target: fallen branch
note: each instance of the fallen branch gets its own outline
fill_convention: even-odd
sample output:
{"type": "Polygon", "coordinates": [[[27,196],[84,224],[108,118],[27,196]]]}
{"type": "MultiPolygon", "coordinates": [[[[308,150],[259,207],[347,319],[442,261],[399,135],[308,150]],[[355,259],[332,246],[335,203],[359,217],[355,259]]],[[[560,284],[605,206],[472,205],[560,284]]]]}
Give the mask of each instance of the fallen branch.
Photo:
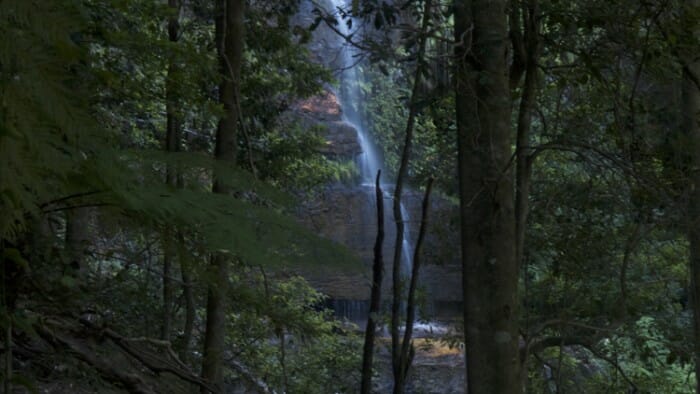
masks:
{"type": "Polygon", "coordinates": [[[55,348],[60,347],[68,350],[71,355],[93,367],[106,381],[124,389],[133,394],[157,394],[138,374],[125,372],[100,358],[90,349],[83,346],[78,342],[65,337],[53,330],[42,324],[37,324],[33,327],[39,336],[55,348]]]}
{"type": "Polygon", "coordinates": [[[215,388],[206,381],[191,371],[179,358],[172,348],[169,341],[158,340],[144,337],[136,338],[127,338],[122,336],[111,329],[98,327],[93,323],[86,319],[81,319],[80,323],[84,326],[92,330],[98,330],[101,335],[111,340],[115,345],[156,374],[160,374],[165,372],[170,373],[183,380],[192,383],[212,392],[216,392],[215,388]],[[135,343],[139,344],[146,343],[156,346],[165,350],[168,358],[146,352],[133,345],[135,343]]]}

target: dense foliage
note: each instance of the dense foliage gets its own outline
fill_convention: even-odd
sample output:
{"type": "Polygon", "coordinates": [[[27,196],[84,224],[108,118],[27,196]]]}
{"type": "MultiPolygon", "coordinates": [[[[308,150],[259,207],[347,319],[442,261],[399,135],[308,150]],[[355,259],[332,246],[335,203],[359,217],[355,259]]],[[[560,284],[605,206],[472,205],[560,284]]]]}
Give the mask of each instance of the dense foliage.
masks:
{"type": "MultiPolygon", "coordinates": [[[[286,212],[294,208],[294,194],[309,192],[309,187],[345,176],[345,163],[332,163],[314,149],[324,142],[316,134],[277,124],[275,119],[294,100],[312,95],[331,79],[329,70],[308,61],[308,51],[295,41],[284,21],[296,10],[294,3],[260,2],[250,9],[250,42],[247,51],[242,104],[249,141],[242,145],[241,166],[248,171],[226,167],[211,158],[213,134],[221,112],[214,93],[220,77],[214,67],[212,9],[205,1],[176,9],[151,1],[26,2],[11,1],[0,4],[3,45],[0,63],[2,100],[1,149],[3,296],[3,327],[13,327],[17,347],[28,347],[30,354],[14,353],[19,358],[33,357],[31,347],[48,330],[78,335],[52,344],[60,351],[64,346],[90,365],[89,352],[103,353],[128,370],[131,360],[120,360],[113,349],[79,349],[98,326],[110,327],[126,337],[161,337],[162,315],[171,315],[175,323],[165,338],[190,366],[197,365],[199,355],[190,348],[201,340],[203,286],[209,281],[205,269],[209,251],[226,251],[240,261],[241,272],[230,296],[247,307],[235,311],[230,342],[239,344],[249,376],[270,375],[270,384],[280,385],[278,347],[268,343],[271,338],[290,343],[286,362],[298,369],[313,363],[330,366],[329,356],[341,371],[353,360],[353,335],[335,336],[336,325],[327,313],[316,311],[322,297],[301,280],[278,278],[280,267],[310,266],[321,270],[342,267],[355,260],[346,250],[303,229],[286,212]],[[184,137],[175,154],[159,151],[164,144],[167,94],[174,95],[184,137]],[[179,301],[164,311],[162,258],[173,253],[177,256],[177,270],[170,271],[179,301]],[[213,168],[225,173],[235,192],[235,198],[210,194],[213,168]],[[268,296],[261,296],[263,281],[246,279],[244,272],[260,266],[274,270],[268,296]],[[181,32],[178,42],[167,40],[167,19],[177,16],[181,32]],[[166,172],[174,166],[179,173],[177,189],[165,183],[166,172]],[[250,328],[271,327],[268,319],[278,320],[276,331],[256,331],[251,338],[250,328]],[[346,348],[347,360],[336,360],[330,351],[346,348]],[[262,358],[244,353],[252,348],[267,354],[262,358]],[[277,26],[262,22],[272,16],[279,18],[277,26]]],[[[55,362],[48,357],[43,367],[14,371],[12,380],[36,390],[57,380],[48,366],[55,362]]],[[[310,376],[286,383],[300,391],[324,392],[350,383],[327,375],[324,381],[310,376]]],[[[96,364],[93,376],[78,383],[81,389],[103,391],[105,382],[127,385],[96,364]]],[[[14,356],[5,346],[6,362],[14,356]]]]}
{"type": "MultiPolygon", "coordinates": [[[[352,182],[358,173],[351,159],[322,154],[327,130],[294,121],[294,103],[337,87],[334,71],[318,62],[308,43],[318,31],[344,23],[360,32],[342,38],[357,51],[361,95],[353,105],[383,156],[391,180],[400,164],[406,119],[414,109],[416,120],[407,183],[417,191],[433,177],[445,204],[458,206],[457,135],[454,47],[469,44],[470,36],[455,42],[452,2],[433,2],[425,58],[417,58],[423,1],[350,1],[341,9],[320,5],[300,24],[293,22],[307,1],[247,1],[236,163],[214,160],[218,122],[227,115],[219,99],[220,74],[217,63],[214,1],[1,0],[0,15],[0,223],[2,362],[5,387],[90,392],[151,387],[157,392],[188,392],[212,388],[199,375],[205,331],[207,286],[218,279],[207,269],[214,253],[231,261],[226,318],[226,381],[232,385],[294,393],[356,392],[361,344],[356,332],[323,308],[325,297],[297,275],[300,267],[322,273],[365,269],[352,252],[299,224],[293,214],[301,202],[330,185],[352,182]],[[168,124],[176,118],[181,132],[173,150],[167,146],[168,124]],[[211,193],[215,173],[231,186],[231,194],[211,193]],[[412,92],[418,62],[426,65],[417,90],[412,92]],[[169,38],[169,21],[177,21],[177,39],[169,38]]],[[[522,383],[526,392],[695,392],[697,352],[692,335],[694,310],[700,312],[692,296],[690,249],[697,241],[690,237],[693,164],[699,148],[684,128],[684,79],[693,81],[700,7],[680,1],[529,1],[508,1],[510,89],[513,156],[506,174],[526,155],[528,185],[523,257],[518,267],[518,328],[522,383]],[[534,102],[527,110],[521,43],[535,35],[534,102]],[[515,136],[524,119],[532,129],[523,146],[515,136]]]]}

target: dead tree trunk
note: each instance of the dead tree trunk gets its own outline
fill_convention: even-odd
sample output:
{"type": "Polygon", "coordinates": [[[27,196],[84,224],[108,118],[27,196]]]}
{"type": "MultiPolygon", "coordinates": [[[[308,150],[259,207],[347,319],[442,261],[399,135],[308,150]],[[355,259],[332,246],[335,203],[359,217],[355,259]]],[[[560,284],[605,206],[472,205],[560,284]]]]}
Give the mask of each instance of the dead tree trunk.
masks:
{"type": "Polygon", "coordinates": [[[415,352],[412,341],[412,336],[413,326],[416,316],[416,294],[420,268],[421,264],[420,254],[427,229],[429,204],[434,179],[430,178],[428,182],[422,204],[421,222],[418,236],[414,250],[412,272],[411,272],[409,289],[407,297],[407,307],[405,324],[405,328],[400,357],[403,374],[403,385],[405,386],[406,377],[414,356],[415,352]]]}
{"type": "Polygon", "coordinates": [[[374,249],[373,273],[369,313],[365,333],[363,352],[361,383],[361,394],[369,394],[371,391],[371,383],[375,334],[377,327],[377,322],[380,311],[381,301],[381,286],[383,278],[383,262],[382,249],[384,237],[384,216],[383,193],[380,182],[381,171],[378,171],[376,178],[375,184],[377,211],[377,234],[374,249]]]}

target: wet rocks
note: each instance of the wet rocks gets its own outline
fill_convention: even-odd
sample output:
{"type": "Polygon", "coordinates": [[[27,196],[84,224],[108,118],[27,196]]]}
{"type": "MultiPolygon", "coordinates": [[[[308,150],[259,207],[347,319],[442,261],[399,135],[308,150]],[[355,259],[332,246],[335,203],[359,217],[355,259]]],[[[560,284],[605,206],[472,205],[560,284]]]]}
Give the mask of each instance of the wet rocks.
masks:
{"type": "Polygon", "coordinates": [[[334,121],[326,124],[326,133],[325,131],[326,145],[320,148],[320,152],[328,156],[341,159],[350,159],[363,152],[359,143],[356,130],[354,126],[347,122],[341,121],[334,121]]]}
{"type": "MultiPolygon", "coordinates": [[[[313,285],[333,298],[348,300],[369,300],[370,271],[377,228],[376,219],[376,206],[373,187],[365,185],[350,186],[334,185],[328,187],[313,198],[306,201],[299,208],[299,216],[302,222],[316,233],[342,244],[355,251],[365,265],[363,274],[351,274],[338,272],[334,275],[314,276],[312,272],[307,276],[313,285]]],[[[450,218],[456,215],[457,207],[436,195],[429,216],[429,226],[421,254],[422,264],[419,283],[426,296],[424,312],[436,315],[449,315],[459,311],[459,305],[452,305],[461,301],[461,267],[459,263],[459,234],[456,222],[450,218]]],[[[384,199],[385,211],[385,237],[383,250],[385,278],[383,285],[386,297],[390,292],[395,225],[391,207],[392,197],[388,196],[384,199]]],[[[418,227],[420,193],[408,192],[406,198],[409,220],[413,221],[411,238],[416,239],[418,227]]]]}

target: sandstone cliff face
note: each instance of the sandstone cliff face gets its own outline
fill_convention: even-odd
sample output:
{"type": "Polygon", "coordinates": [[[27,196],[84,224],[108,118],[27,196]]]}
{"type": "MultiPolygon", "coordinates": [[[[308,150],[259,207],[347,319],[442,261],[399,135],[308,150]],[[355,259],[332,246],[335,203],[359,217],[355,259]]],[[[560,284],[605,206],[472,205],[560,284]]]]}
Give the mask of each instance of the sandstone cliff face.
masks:
{"type": "MultiPolygon", "coordinates": [[[[313,198],[303,202],[298,211],[299,220],[316,233],[342,244],[355,251],[364,263],[360,273],[338,272],[334,275],[316,275],[312,272],[303,273],[314,286],[335,300],[337,308],[362,312],[366,307],[357,301],[367,301],[369,297],[371,266],[377,229],[374,187],[363,185],[334,184],[328,185],[313,198]],[[338,300],[346,300],[346,304],[338,304],[338,300]]],[[[461,299],[458,236],[457,206],[435,193],[432,199],[427,234],[421,257],[423,264],[420,275],[420,283],[426,295],[426,311],[444,315],[461,299]]],[[[334,93],[329,89],[320,95],[295,104],[289,115],[306,127],[321,127],[325,129],[326,143],[320,150],[330,158],[348,160],[362,153],[355,128],[342,120],[342,110],[334,93]]],[[[385,185],[385,240],[384,245],[385,279],[383,285],[386,295],[390,292],[395,225],[391,207],[392,201],[393,185],[385,185]]],[[[404,198],[412,241],[417,238],[423,193],[409,189],[405,193],[404,198]]]]}
{"type": "Polygon", "coordinates": [[[336,94],[329,88],[320,94],[293,104],[288,112],[282,116],[282,122],[294,122],[307,129],[322,128],[326,139],[325,145],[319,151],[334,160],[345,160],[352,159],[361,153],[362,151],[355,128],[350,124],[342,120],[341,108],[336,94]]]}
{"type": "MultiPolygon", "coordinates": [[[[300,217],[303,222],[317,233],[329,238],[354,250],[365,264],[364,274],[350,275],[339,272],[337,277],[309,278],[316,287],[333,298],[352,300],[368,300],[373,250],[377,230],[376,217],[376,203],[374,199],[374,189],[369,186],[353,186],[336,185],[328,187],[315,198],[305,203],[300,210],[300,217]]],[[[458,227],[454,220],[457,212],[456,207],[438,196],[434,196],[429,213],[428,230],[421,254],[422,264],[420,275],[420,282],[426,293],[428,303],[455,302],[461,300],[461,273],[459,263],[458,227]]],[[[394,220],[391,210],[392,198],[385,195],[385,240],[383,249],[385,268],[385,276],[383,286],[386,295],[390,289],[394,241],[396,233],[394,220]]],[[[419,224],[421,194],[409,191],[405,197],[411,231],[411,239],[416,240],[419,224]]]]}

